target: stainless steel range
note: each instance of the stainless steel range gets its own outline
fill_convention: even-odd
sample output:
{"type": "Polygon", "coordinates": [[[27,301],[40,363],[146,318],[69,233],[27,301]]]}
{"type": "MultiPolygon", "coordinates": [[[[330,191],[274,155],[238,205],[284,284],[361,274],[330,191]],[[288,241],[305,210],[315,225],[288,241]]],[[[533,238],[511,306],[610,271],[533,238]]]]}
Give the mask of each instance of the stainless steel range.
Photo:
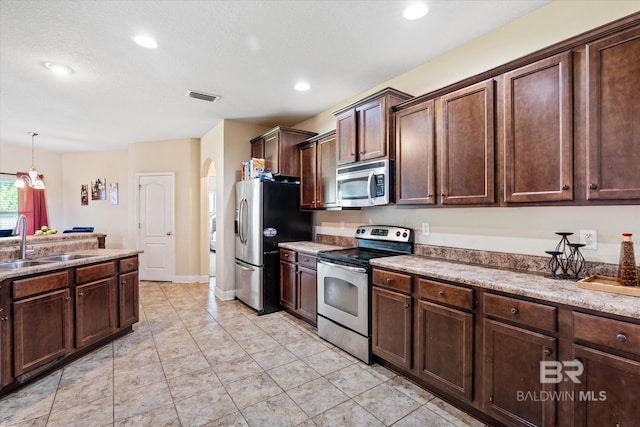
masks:
{"type": "Polygon", "coordinates": [[[368,261],[375,258],[406,254],[411,254],[413,249],[414,235],[412,229],[390,226],[366,225],[356,229],[357,248],[319,252],[317,269],[318,287],[318,332],[319,336],[348,352],[366,363],[371,364],[371,318],[370,314],[371,300],[371,269],[368,261]]]}

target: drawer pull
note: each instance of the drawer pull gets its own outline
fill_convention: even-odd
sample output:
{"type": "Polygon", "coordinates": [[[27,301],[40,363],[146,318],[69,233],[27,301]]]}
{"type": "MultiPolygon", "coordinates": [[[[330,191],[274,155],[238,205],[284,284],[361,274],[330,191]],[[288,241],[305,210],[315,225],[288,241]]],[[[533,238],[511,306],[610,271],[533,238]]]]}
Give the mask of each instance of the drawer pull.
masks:
{"type": "Polygon", "coordinates": [[[409,304],[405,303],[404,306],[405,309],[409,308],[409,304]]]}
{"type": "Polygon", "coordinates": [[[126,285],[126,280],[122,280],[121,283],[121,285],[126,285]]]}
{"type": "Polygon", "coordinates": [[[285,253],[284,255],[285,257],[289,257],[289,254],[285,253]]]}
{"type": "Polygon", "coordinates": [[[65,301],[70,301],[71,299],[71,297],[67,297],[66,296],[65,301]]]}
{"type": "Polygon", "coordinates": [[[84,293],[83,295],[83,292],[81,292],[77,295],[80,297],[83,297],[84,293]]]}
{"type": "Polygon", "coordinates": [[[389,286],[393,281],[393,279],[389,278],[388,279],[387,277],[386,282],[389,286]]]}
{"type": "Polygon", "coordinates": [[[132,268],[134,265],[134,263],[129,263],[128,266],[132,268]]]}
{"type": "Polygon", "coordinates": [[[7,321],[8,319],[9,318],[5,316],[5,317],[0,318],[0,321],[7,321]]]}
{"type": "Polygon", "coordinates": [[[617,334],[616,338],[619,342],[623,343],[627,341],[627,337],[624,334],[620,333],[618,334],[617,334]]]}
{"type": "Polygon", "coordinates": [[[517,315],[518,313],[518,309],[514,307],[515,308],[511,308],[510,312],[512,313],[510,314],[517,315]]]}
{"type": "Polygon", "coordinates": [[[445,292],[441,290],[438,292],[438,294],[441,298],[442,297],[445,295],[445,292]]]}
{"type": "Polygon", "coordinates": [[[544,351],[544,355],[548,357],[549,356],[551,356],[552,352],[550,349],[545,349],[544,351]]]}

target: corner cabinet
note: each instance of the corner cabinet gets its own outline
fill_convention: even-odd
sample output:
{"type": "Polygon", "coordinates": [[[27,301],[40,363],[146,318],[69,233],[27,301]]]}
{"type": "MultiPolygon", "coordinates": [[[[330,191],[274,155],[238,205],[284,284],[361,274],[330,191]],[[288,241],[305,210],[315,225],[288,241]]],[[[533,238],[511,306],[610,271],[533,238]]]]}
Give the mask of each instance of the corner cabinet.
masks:
{"type": "Polygon", "coordinates": [[[131,325],[138,321],[138,280],[137,271],[138,255],[124,258],[66,268],[44,273],[4,280],[0,284],[0,397],[46,372],[59,368],[79,356],[131,331],[131,325]],[[118,278],[126,284],[118,287],[118,278]]]}
{"type": "Polygon", "coordinates": [[[588,93],[586,102],[587,126],[587,185],[586,192],[588,200],[602,200],[617,199],[640,200],[640,174],[638,170],[640,163],[640,28],[636,28],[587,44],[587,87],[588,93]]]}
{"type": "Polygon", "coordinates": [[[317,326],[317,258],[313,256],[285,249],[280,249],[280,303],[286,311],[304,320],[314,326],[317,326]]]}
{"type": "Polygon", "coordinates": [[[391,124],[391,108],[413,96],[391,88],[386,88],[359,101],[334,112],[336,119],[337,151],[337,163],[341,164],[370,159],[387,157],[393,159],[395,147],[393,142],[394,134],[391,124]]]}
{"type": "Polygon", "coordinates": [[[265,158],[265,170],[271,171],[274,175],[295,176],[300,176],[298,155],[296,147],[297,144],[317,134],[313,132],[309,132],[301,130],[279,126],[258,137],[251,140],[251,157],[265,158]]]}
{"type": "Polygon", "coordinates": [[[337,208],[336,182],[336,163],[337,159],[335,130],[327,133],[313,137],[298,145],[300,164],[300,208],[305,210],[337,208]]]}

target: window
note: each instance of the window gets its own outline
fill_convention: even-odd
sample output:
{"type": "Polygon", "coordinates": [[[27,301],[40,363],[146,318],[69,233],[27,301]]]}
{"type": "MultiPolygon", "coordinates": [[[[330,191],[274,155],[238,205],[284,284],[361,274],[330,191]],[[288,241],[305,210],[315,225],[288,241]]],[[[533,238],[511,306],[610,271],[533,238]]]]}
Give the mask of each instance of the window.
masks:
{"type": "Polygon", "coordinates": [[[0,174],[0,229],[14,229],[18,215],[18,189],[14,186],[15,180],[15,176],[7,174],[0,174]]]}

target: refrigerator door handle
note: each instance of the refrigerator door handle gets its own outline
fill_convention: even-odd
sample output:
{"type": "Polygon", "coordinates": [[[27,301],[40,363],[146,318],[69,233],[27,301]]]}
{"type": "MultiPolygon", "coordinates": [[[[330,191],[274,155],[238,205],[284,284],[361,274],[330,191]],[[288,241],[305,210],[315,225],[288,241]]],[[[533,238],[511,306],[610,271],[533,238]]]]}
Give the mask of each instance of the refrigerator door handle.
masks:
{"type": "Polygon", "coordinates": [[[241,231],[242,229],[242,237],[243,243],[247,243],[247,229],[248,225],[247,222],[248,202],[246,198],[244,198],[243,201],[243,205],[244,207],[242,213],[243,217],[241,231]]]}
{"type": "Polygon", "coordinates": [[[244,244],[245,242],[246,244],[246,236],[244,232],[245,225],[244,216],[245,199],[243,197],[240,202],[238,215],[239,233],[240,242],[244,244]]]}
{"type": "Polygon", "coordinates": [[[252,268],[246,267],[236,262],[236,266],[237,266],[242,269],[246,271],[256,271],[252,268]]]}

